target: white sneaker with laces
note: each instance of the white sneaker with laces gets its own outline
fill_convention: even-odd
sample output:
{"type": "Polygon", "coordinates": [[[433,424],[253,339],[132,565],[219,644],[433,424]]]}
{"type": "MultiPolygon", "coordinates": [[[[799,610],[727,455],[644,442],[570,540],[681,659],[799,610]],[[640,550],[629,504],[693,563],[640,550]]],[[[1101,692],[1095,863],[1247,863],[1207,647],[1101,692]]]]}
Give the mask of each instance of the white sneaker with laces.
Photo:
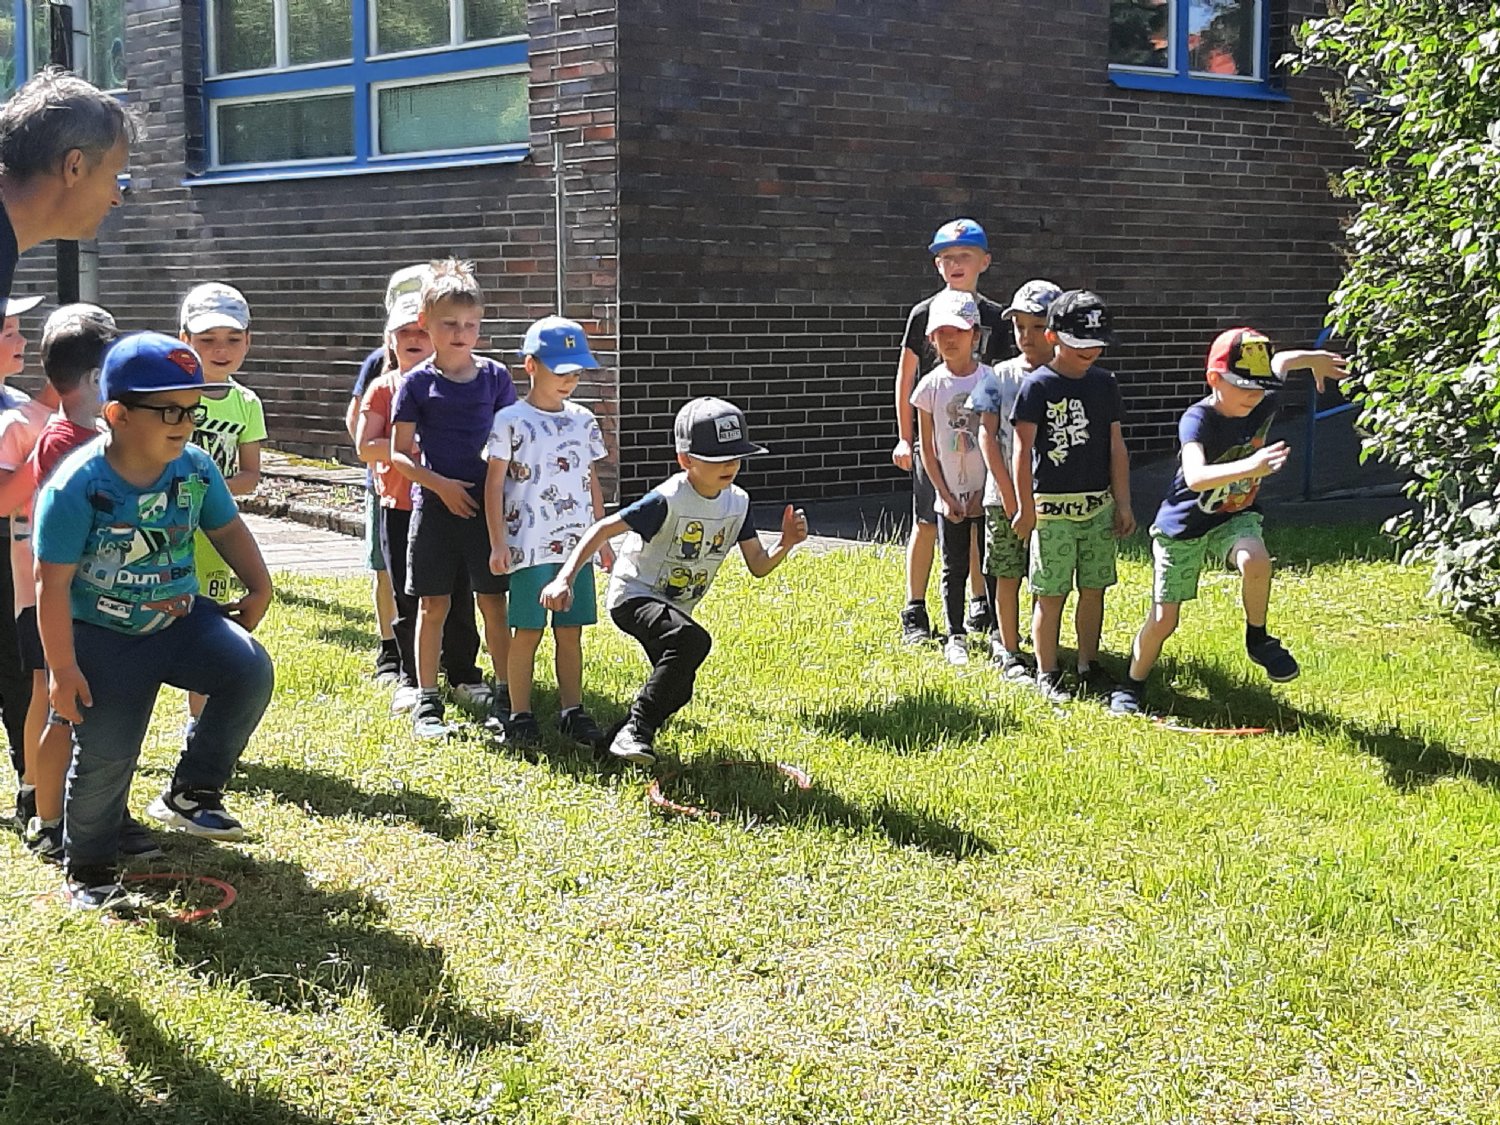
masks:
{"type": "Polygon", "coordinates": [[[391,714],[402,714],[410,712],[416,708],[420,695],[420,689],[415,685],[403,685],[396,688],[393,696],[390,708],[391,714]]]}
{"type": "Polygon", "coordinates": [[[944,657],[950,665],[959,666],[968,665],[969,659],[965,638],[961,636],[953,635],[945,640],[943,648],[944,657]]]}
{"type": "Polygon", "coordinates": [[[454,685],[451,690],[454,697],[458,702],[476,707],[487,707],[491,700],[492,691],[488,682],[482,681],[475,683],[454,685]]]}

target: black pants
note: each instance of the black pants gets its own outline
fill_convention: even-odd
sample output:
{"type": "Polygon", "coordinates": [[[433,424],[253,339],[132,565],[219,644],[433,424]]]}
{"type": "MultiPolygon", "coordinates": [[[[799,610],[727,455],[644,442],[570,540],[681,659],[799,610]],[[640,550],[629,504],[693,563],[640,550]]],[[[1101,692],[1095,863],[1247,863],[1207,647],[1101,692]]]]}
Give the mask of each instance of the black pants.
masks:
{"type": "Polygon", "coordinates": [[[640,642],[652,664],[651,673],[631,706],[630,719],[648,737],[658,732],[671,716],[691,701],[697,671],[709,654],[712,642],[709,633],[687,614],[665,602],[650,598],[633,598],[611,609],[611,616],[617,627],[640,642]]]}
{"type": "MultiPolygon", "coordinates": [[[[412,513],[406,510],[381,508],[379,543],[391,582],[396,610],[392,628],[399,655],[401,684],[411,686],[417,685],[415,633],[419,599],[406,593],[409,527],[412,513]]],[[[441,656],[441,667],[449,683],[455,685],[483,682],[483,675],[476,663],[480,643],[471,592],[466,574],[461,572],[452,593],[450,608],[445,620],[441,656]]]]}
{"type": "Polygon", "coordinates": [[[978,517],[969,517],[956,524],[941,514],[938,519],[938,540],[941,556],[941,585],[947,636],[963,636],[966,631],[964,621],[971,557],[971,545],[977,541],[982,543],[984,521],[978,517]]]}
{"type": "Polygon", "coordinates": [[[16,626],[8,519],[4,535],[0,537],[0,713],[9,744],[10,754],[18,779],[24,774],[24,726],[32,692],[32,678],[22,665],[16,626]]]}

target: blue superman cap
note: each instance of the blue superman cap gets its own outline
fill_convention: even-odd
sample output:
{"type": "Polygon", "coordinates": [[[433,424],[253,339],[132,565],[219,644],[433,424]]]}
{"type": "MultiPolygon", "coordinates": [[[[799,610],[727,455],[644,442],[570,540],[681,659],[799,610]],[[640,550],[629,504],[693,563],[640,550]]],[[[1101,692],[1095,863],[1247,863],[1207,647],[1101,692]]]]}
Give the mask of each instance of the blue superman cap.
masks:
{"type": "Polygon", "coordinates": [[[190,347],[176,339],[161,333],[146,331],[120,337],[105,354],[100,377],[101,398],[106,402],[126,394],[145,394],[190,389],[201,390],[211,398],[228,394],[229,386],[206,386],[199,357],[190,347]]]}
{"type": "Polygon", "coordinates": [[[558,375],[568,374],[587,369],[596,369],[600,366],[588,347],[587,337],[582,327],[574,321],[556,315],[543,318],[532,324],[527,331],[519,354],[525,356],[532,356],[558,375]]]}
{"type": "Polygon", "coordinates": [[[947,248],[962,246],[972,247],[988,252],[988,243],[987,236],[982,226],[971,218],[958,218],[943,225],[937,230],[929,247],[929,252],[935,255],[947,248]]]}

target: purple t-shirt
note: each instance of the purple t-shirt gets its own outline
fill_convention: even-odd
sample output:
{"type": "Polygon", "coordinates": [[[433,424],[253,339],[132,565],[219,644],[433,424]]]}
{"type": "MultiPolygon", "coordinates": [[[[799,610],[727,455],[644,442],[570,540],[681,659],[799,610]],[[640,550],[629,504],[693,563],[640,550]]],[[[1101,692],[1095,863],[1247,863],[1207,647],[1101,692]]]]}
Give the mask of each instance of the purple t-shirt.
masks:
{"type": "Polygon", "coordinates": [[[440,475],[468,483],[472,492],[483,485],[488,467],[484,453],[496,411],[517,401],[516,392],[506,367],[487,357],[475,356],[476,377],[465,383],[456,382],[441,375],[430,358],[414,368],[407,375],[395,399],[392,424],[413,423],[426,466],[440,475]]]}

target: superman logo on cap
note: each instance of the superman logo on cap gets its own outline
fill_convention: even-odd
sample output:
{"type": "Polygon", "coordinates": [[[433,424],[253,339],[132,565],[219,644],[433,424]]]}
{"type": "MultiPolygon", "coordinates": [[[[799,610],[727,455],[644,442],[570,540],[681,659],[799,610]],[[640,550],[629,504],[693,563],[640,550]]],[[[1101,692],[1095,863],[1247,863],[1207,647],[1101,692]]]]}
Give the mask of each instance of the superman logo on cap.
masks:
{"type": "Polygon", "coordinates": [[[198,359],[192,351],[185,349],[175,349],[167,353],[166,358],[178,366],[187,374],[191,376],[196,376],[199,369],[198,359]]]}

